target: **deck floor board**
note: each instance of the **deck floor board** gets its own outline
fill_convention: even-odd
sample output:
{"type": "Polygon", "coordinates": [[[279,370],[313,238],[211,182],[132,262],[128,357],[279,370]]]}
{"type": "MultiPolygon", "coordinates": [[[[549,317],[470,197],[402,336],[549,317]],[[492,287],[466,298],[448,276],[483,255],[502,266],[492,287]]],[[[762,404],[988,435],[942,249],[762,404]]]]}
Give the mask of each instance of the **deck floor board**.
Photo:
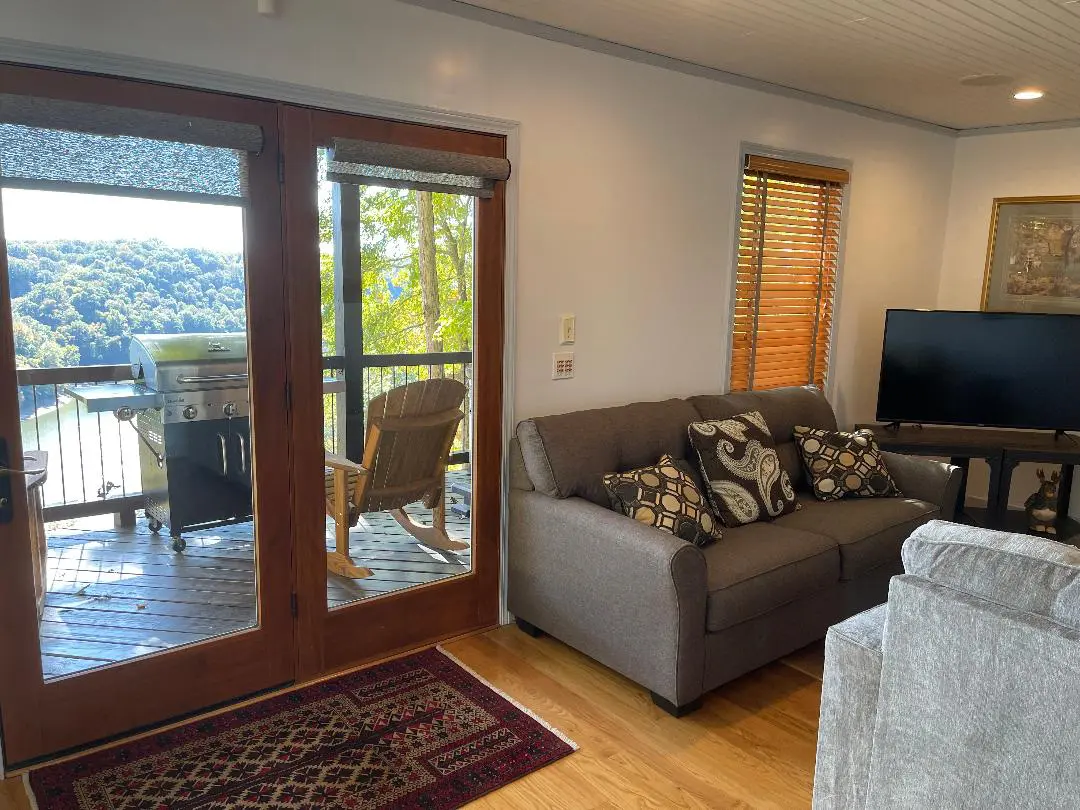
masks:
{"type": "MultiPolygon", "coordinates": [[[[254,557],[257,521],[185,533],[186,549],[180,555],[171,550],[169,536],[151,533],[141,518],[135,527],[113,527],[111,515],[47,524],[48,544],[47,591],[40,629],[43,669],[47,678],[62,676],[252,627],[257,621],[254,557]]],[[[350,551],[357,563],[373,569],[373,577],[357,580],[328,575],[327,600],[331,609],[469,572],[472,563],[469,550],[459,553],[425,548],[387,513],[364,514],[350,533],[350,551]]],[[[453,539],[470,540],[471,522],[447,510],[447,532],[453,539]]],[[[422,522],[429,522],[432,514],[417,504],[407,510],[422,522]]],[[[333,523],[327,521],[327,548],[333,548],[333,523]]],[[[450,477],[467,479],[467,473],[450,473],[450,477]]]]}

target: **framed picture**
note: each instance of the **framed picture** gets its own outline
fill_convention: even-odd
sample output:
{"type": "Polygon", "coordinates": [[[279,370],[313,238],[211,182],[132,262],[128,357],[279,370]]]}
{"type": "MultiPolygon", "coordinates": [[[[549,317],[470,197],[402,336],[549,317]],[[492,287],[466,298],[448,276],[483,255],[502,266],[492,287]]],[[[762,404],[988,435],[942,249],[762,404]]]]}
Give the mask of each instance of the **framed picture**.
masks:
{"type": "Polygon", "coordinates": [[[1047,312],[1080,313],[1080,196],[1061,197],[996,198],[994,202],[981,308],[987,311],[1047,312]]]}

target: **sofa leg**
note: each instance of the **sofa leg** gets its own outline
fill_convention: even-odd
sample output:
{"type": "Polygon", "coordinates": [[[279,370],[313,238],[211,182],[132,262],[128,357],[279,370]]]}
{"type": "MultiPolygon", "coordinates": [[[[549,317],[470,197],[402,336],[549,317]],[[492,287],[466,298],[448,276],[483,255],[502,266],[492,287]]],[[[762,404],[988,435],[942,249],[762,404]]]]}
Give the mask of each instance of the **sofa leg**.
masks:
{"type": "Polygon", "coordinates": [[[680,718],[689,714],[700,708],[703,702],[703,697],[700,696],[686,704],[678,705],[671,702],[654,692],[649,692],[654,704],[669,714],[676,718],[680,718]]]}
{"type": "Polygon", "coordinates": [[[537,638],[543,635],[543,631],[534,625],[521,618],[515,617],[515,623],[519,629],[530,637],[537,638]]]}

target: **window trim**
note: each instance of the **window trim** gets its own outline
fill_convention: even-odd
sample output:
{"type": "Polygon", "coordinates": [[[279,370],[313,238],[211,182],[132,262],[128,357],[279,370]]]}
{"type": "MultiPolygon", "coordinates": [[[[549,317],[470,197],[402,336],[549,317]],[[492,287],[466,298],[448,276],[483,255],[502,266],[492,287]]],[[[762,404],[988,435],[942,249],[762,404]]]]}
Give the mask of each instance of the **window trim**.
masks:
{"type": "MultiPolygon", "coordinates": [[[[744,192],[744,179],[747,156],[752,155],[815,165],[848,171],[850,178],[849,183],[843,189],[841,207],[841,224],[838,245],[836,273],[832,304],[832,328],[828,343],[830,370],[835,356],[836,337],[839,330],[839,308],[844,272],[851,184],[856,179],[852,160],[818,154],[782,149],[745,141],[740,143],[736,168],[738,180],[729,229],[731,237],[728,294],[728,325],[724,335],[725,347],[723,352],[724,362],[721,372],[721,389],[725,394],[731,391],[731,368],[734,344],[733,333],[737,291],[742,197],[744,192]]],[[[827,373],[824,394],[829,401],[833,402],[837,389],[836,374],[827,373]]]]}

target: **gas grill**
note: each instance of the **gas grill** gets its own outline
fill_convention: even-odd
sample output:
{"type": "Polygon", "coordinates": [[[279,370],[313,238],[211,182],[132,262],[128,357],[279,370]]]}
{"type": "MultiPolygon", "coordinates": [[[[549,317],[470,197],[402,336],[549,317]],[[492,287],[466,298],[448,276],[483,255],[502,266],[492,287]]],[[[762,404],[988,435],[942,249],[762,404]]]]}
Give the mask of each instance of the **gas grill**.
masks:
{"type": "Polygon", "coordinates": [[[146,513],[152,532],[167,526],[175,551],[184,550],[183,532],[252,520],[252,497],[246,333],[215,334],[143,335],[132,336],[129,353],[134,381],[130,384],[71,386],[69,392],[86,402],[88,412],[113,412],[118,420],[130,422],[140,438],[140,473],[146,513]]]}

